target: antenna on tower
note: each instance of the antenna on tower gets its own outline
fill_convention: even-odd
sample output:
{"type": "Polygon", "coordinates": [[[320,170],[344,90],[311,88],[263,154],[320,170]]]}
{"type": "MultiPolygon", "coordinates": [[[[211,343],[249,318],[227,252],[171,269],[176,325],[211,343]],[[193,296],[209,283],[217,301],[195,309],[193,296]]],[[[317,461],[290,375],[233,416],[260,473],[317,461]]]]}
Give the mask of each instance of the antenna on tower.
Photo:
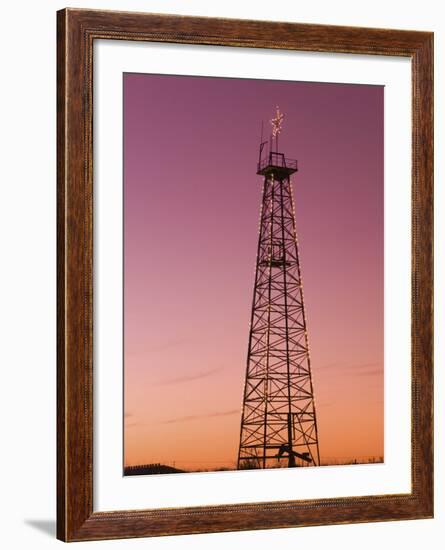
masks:
{"type": "Polygon", "coordinates": [[[259,150],[258,166],[260,166],[262,159],[262,152],[268,140],[264,141],[263,138],[264,123],[262,119],[261,124],[261,134],[259,150]]]}

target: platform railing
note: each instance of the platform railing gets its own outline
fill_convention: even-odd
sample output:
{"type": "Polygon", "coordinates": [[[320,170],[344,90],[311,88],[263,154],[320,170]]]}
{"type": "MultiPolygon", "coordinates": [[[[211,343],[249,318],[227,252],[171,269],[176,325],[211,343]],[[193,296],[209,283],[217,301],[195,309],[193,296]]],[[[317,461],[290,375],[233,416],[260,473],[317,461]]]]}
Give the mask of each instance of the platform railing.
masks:
{"type": "Polygon", "coordinates": [[[275,152],[270,152],[267,156],[259,161],[258,166],[258,172],[269,166],[280,168],[288,168],[296,171],[298,167],[297,164],[297,160],[293,159],[285,158],[284,154],[275,152]]]}

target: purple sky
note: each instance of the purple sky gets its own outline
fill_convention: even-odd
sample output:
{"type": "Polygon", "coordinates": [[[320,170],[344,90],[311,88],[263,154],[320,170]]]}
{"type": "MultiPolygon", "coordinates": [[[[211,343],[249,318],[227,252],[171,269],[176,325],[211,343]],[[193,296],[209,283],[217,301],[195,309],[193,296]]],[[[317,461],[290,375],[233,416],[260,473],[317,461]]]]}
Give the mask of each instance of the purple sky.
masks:
{"type": "Polygon", "coordinates": [[[375,86],[128,74],[124,76],[125,310],[125,464],[161,462],[197,468],[224,465],[236,460],[258,231],[262,178],[255,174],[262,119],[267,133],[277,104],[285,116],[279,147],[290,158],[298,158],[299,172],[292,177],[318,418],[321,457],[383,456],[383,87],[375,86]]]}

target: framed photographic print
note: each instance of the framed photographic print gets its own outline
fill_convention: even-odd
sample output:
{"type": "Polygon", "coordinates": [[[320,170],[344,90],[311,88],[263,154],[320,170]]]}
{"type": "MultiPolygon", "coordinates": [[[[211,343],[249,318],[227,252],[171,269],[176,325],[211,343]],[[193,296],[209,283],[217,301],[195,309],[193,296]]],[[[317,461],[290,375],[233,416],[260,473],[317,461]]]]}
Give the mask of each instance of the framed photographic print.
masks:
{"type": "Polygon", "coordinates": [[[68,9],[58,12],[58,537],[64,541],[87,540],[421,518],[433,516],[432,364],[433,114],[433,33],[68,9]]]}

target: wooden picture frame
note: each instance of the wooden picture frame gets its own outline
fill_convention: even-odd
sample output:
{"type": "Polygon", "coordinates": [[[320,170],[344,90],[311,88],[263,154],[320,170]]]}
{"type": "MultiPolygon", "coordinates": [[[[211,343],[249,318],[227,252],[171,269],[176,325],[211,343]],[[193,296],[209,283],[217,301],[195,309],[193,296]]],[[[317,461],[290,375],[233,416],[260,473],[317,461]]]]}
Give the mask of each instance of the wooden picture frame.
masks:
{"type": "Polygon", "coordinates": [[[74,541],[274,528],[330,524],[428,518],[433,516],[433,154],[433,33],[425,32],[316,25],[70,9],[65,9],[57,13],[57,90],[58,256],[58,291],[57,520],[57,538],[66,541],[74,541]],[[93,42],[99,39],[215,45],[320,52],[334,52],[409,57],[412,64],[412,441],[411,493],[402,494],[162,509],[93,512],[93,192],[92,133],[93,107],[93,42]]]}

